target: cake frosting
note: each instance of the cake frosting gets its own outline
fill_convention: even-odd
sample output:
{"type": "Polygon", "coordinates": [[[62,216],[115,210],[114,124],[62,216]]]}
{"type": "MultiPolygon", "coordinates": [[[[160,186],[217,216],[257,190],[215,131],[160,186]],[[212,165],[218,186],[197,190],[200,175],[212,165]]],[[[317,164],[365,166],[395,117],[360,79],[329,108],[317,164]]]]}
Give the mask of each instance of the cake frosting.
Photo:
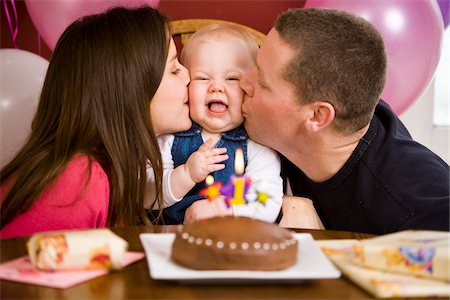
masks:
{"type": "Polygon", "coordinates": [[[189,268],[201,270],[256,270],[273,271],[288,268],[296,262],[298,250],[298,242],[291,232],[274,224],[246,217],[224,216],[202,220],[188,225],[180,226],[175,238],[172,248],[172,260],[181,265],[189,268]]]}

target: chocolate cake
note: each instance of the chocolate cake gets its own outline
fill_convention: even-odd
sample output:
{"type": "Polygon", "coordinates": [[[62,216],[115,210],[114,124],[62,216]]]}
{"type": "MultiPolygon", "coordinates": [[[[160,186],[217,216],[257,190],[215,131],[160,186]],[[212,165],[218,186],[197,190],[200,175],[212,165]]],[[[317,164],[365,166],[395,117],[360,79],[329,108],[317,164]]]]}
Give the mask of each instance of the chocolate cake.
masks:
{"type": "Polygon", "coordinates": [[[285,269],[294,264],[297,260],[298,242],[289,231],[274,224],[246,217],[224,216],[202,220],[192,224],[180,226],[172,247],[172,260],[181,265],[192,269],[203,270],[254,270],[273,271],[285,269]]]}

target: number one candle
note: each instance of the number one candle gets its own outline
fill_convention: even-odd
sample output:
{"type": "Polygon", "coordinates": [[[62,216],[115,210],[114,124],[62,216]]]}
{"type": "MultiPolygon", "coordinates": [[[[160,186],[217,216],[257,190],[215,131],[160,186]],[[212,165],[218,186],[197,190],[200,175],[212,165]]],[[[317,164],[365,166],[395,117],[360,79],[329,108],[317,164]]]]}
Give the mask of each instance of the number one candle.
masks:
{"type": "Polygon", "coordinates": [[[235,153],[235,171],[236,175],[234,178],[234,195],[233,199],[230,200],[230,204],[233,205],[241,205],[246,204],[246,202],[244,198],[245,186],[245,180],[243,176],[242,176],[244,172],[244,158],[242,149],[237,149],[235,153]]]}

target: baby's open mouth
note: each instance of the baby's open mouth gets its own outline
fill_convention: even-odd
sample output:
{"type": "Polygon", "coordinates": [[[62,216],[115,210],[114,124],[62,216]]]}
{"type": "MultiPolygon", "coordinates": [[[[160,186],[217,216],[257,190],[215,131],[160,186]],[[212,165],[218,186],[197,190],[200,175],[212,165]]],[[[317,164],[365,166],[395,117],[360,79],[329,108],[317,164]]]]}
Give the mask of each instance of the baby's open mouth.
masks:
{"type": "Polygon", "coordinates": [[[213,101],[207,104],[209,110],[214,113],[222,113],[226,111],[228,107],[227,105],[220,101],[213,101]]]}

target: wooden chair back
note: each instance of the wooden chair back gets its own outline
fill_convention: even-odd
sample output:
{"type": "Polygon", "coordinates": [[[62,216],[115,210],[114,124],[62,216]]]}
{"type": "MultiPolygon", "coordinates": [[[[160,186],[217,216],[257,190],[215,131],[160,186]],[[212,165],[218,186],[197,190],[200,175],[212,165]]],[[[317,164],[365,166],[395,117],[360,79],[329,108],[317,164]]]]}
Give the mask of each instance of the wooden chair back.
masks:
{"type": "Polygon", "coordinates": [[[182,44],[184,45],[191,35],[198,30],[209,25],[214,24],[220,24],[224,23],[240,27],[246,31],[254,37],[260,47],[265,38],[265,34],[247,26],[237,23],[229,21],[214,19],[183,19],[181,20],[176,20],[171,22],[171,28],[173,36],[179,36],[182,44]]]}

